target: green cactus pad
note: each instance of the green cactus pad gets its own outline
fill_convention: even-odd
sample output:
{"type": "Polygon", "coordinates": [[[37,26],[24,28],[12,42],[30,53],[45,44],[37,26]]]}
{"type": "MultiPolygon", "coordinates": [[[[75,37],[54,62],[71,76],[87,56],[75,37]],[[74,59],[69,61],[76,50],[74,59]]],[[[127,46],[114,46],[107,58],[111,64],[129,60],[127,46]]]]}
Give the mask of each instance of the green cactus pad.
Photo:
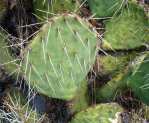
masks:
{"type": "Polygon", "coordinates": [[[53,18],[46,24],[42,28],[39,33],[33,40],[24,53],[24,62],[23,66],[25,75],[28,83],[37,89],[37,91],[50,97],[61,99],[70,100],[74,98],[77,93],[80,95],[85,92],[87,87],[87,82],[83,80],[85,79],[88,72],[91,69],[95,59],[96,49],[96,40],[97,42],[96,33],[90,28],[90,24],[76,15],[66,14],[53,18]]]}
{"type": "Polygon", "coordinates": [[[121,9],[124,5],[125,4],[124,0],[88,0],[88,3],[90,8],[92,12],[92,14],[95,14],[97,18],[98,17],[108,17],[113,15],[121,10],[121,9]]]}
{"type": "MultiPolygon", "coordinates": [[[[137,70],[133,69],[134,68],[138,68],[138,66],[136,65],[132,67],[132,64],[134,60],[133,60],[131,61],[130,62],[130,63],[122,69],[121,69],[117,75],[113,76],[111,80],[106,84],[99,88],[96,88],[95,94],[96,92],[96,98],[97,102],[106,101],[111,101],[115,100],[115,98],[121,94],[126,90],[129,88],[133,89],[133,87],[128,84],[128,81],[131,76],[132,72],[137,70]]],[[[139,57],[139,61],[140,60],[144,58],[144,54],[143,56],[140,54],[137,55],[133,58],[136,59],[134,58],[138,59],[139,57]]],[[[132,84],[136,84],[135,82],[132,84]]]]}
{"type": "Polygon", "coordinates": [[[126,71],[122,71],[114,77],[106,84],[99,88],[96,88],[95,93],[96,97],[96,101],[98,102],[111,101],[115,100],[116,97],[120,95],[123,91],[125,91],[126,88],[127,90],[127,81],[128,77],[126,73],[127,73],[127,69],[126,71]]]}
{"type": "Polygon", "coordinates": [[[100,55],[97,57],[97,61],[99,65],[100,69],[99,67],[99,72],[98,74],[102,75],[100,76],[105,75],[110,75],[112,77],[118,74],[119,74],[119,72],[123,70],[129,63],[129,62],[133,60],[136,55],[135,53],[130,53],[132,54],[125,54],[127,55],[122,54],[118,55],[107,55],[109,54],[104,55],[100,55]]]}
{"type": "Polygon", "coordinates": [[[134,93],[140,100],[149,105],[149,95],[148,97],[149,91],[149,78],[148,80],[149,71],[148,66],[149,68],[149,53],[147,53],[143,55],[142,54],[141,58],[139,58],[134,62],[133,67],[134,68],[131,75],[130,76],[128,80],[128,86],[132,88],[132,90],[134,93]]]}
{"type": "Polygon", "coordinates": [[[121,113],[123,112],[123,108],[117,104],[115,103],[109,103],[105,104],[101,104],[94,106],[96,107],[91,107],[85,110],[86,111],[81,111],[80,113],[76,114],[70,123],[117,123],[119,120],[119,123],[121,123],[121,119],[120,114],[121,113]]]}
{"type": "Polygon", "coordinates": [[[74,12],[78,7],[79,9],[79,4],[77,0],[34,0],[33,5],[34,5],[35,15],[41,19],[47,18],[52,16],[56,14],[60,14],[64,12],[74,12]]]}
{"type": "Polygon", "coordinates": [[[103,41],[103,49],[110,50],[124,50],[136,48],[141,46],[145,44],[146,43],[148,43],[149,37],[148,32],[149,34],[148,26],[149,28],[149,22],[142,8],[139,8],[137,5],[133,4],[129,4],[127,9],[124,10],[118,17],[114,17],[109,21],[106,24],[106,30],[103,41]]]}
{"type": "Polygon", "coordinates": [[[108,101],[113,101],[117,95],[119,95],[126,87],[127,89],[126,83],[127,77],[125,77],[125,75],[127,72],[127,70],[125,70],[131,61],[133,61],[136,56],[137,58],[137,54],[133,52],[132,53],[122,54],[123,53],[118,54],[106,55],[101,55],[97,57],[99,70],[98,71],[98,76],[102,77],[103,76],[108,78],[109,79],[108,83],[102,86],[98,87],[99,86],[95,87],[96,102],[108,101]]]}

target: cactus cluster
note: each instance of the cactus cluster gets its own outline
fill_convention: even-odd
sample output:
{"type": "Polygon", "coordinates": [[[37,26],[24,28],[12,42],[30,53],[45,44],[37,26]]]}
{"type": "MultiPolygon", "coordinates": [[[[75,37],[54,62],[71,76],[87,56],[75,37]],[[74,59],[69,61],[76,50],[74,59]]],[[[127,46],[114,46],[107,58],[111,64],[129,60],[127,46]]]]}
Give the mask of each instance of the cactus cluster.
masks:
{"type": "MultiPolygon", "coordinates": [[[[145,104],[149,105],[149,84],[148,77],[149,55],[148,46],[149,36],[147,35],[149,32],[149,21],[142,7],[139,6],[135,0],[109,0],[88,0],[84,1],[80,0],[33,0],[33,14],[36,16],[37,22],[45,21],[36,34],[31,37],[21,50],[19,56],[14,56],[8,42],[10,35],[2,29],[0,29],[0,84],[6,81],[5,77],[8,78],[11,76],[17,80],[17,84],[22,84],[18,81],[21,77],[29,87],[38,93],[51,100],[57,100],[65,102],[67,108],[70,115],[67,122],[74,123],[86,123],[90,122],[95,123],[122,123],[121,115],[125,110],[123,107],[114,102],[116,98],[125,92],[129,89],[134,93],[135,98],[145,104]],[[99,87],[100,86],[95,87],[94,92],[97,105],[91,107],[90,105],[92,97],[89,96],[90,81],[88,75],[90,71],[98,77],[109,77],[107,81],[99,87]],[[93,23],[91,17],[85,19],[79,10],[83,5],[100,21],[93,20],[97,23],[102,22],[105,28],[105,32],[102,36],[93,23]],[[6,74],[2,73],[4,70],[6,74]],[[84,5],[80,3],[86,3],[84,5]],[[95,69],[97,69],[97,74],[95,69]]],[[[41,122],[41,115],[31,109],[32,107],[29,102],[19,90],[12,88],[6,95],[3,102],[6,106],[7,112],[10,112],[10,116],[4,116],[12,122],[23,122],[30,123],[45,122],[45,116],[41,122]]],[[[5,10],[6,10],[5,3],[1,0],[0,3],[0,21],[5,10]]],[[[0,117],[3,117],[5,113],[0,113],[0,117]]],[[[99,84],[96,80],[92,83],[99,84]]],[[[23,39],[23,43],[27,41],[23,39]]],[[[46,107],[51,109],[54,107],[46,107]]],[[[34,22],[33,25],[37,25],[34,22]]]]}
{"type": "MultiPolygon", "coordinates": [[[[145,64],[144,59],[148,53],[145,48],[148,44],[149,39],[148,35],[147,35],[149,31],[148,30],[149,22],[142,8],[139,7],[132,3],[128,5],[128,9],[124,10],[123,11],[118,17],[114,16],[110,21],[106,22],[106,31],[103,40],[102,47],[105,51],[110,52],[108,51],[115,52],[116,52],[117,55],[120,52],[125,54],[124,56],[126,57],[126,51],[128,55],[132,55],[132,58],[127,62],[123,62],[126,63],[125,70],[122,69],[124,68],[119,66],[124,64],[120,62],[120,55],[117,62],[121,64],[115,67],[116,64],[111,67],[113,71],[112,72],[117,68],[120,67],[119,73],[113,77],[114,78],[107,83],[109,84],[107,84],[98,90],[98,88],[96,94],[98,95],[97,98],[98,101],[105,100],[111,100],[115,99],[115,97],[129,88],[133,91],[136,97],[137,97],[144,102],[144,103],[149,104],[148,98],[147,95],[149,93],[147,87],[146,89],[142,88],[145,84],[146,86],[148,82],[148,80],[145,81],[145,77],[148,72],[148,71],[140,67],[140,66],[144,66],[144,68],[147,68],[148,63],[145,64]],[[140,74],[142,70],[144,73],[140,74]],[[142,50],[143,47],[143,52],[142,50]]],[[[103,68],[109,65],[110,65],[108,61],[103,64],[103,68]]],[[[102,61],[103,59],[99,60],[102,61]]],[[[105,57],[107,57],[106,54],[105,57]]]]}

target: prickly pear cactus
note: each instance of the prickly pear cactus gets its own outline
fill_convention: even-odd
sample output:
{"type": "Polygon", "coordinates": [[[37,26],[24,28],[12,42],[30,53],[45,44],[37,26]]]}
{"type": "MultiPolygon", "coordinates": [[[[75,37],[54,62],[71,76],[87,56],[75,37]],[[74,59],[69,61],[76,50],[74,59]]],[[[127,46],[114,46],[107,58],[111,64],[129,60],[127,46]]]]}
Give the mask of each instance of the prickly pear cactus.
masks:
{"type": "Polygon", "coordinates": [[[76,15],[69,14],[65,14],[60,16],[53,18],[46,24],[42,28],[39,33],[33,40],[24,53],[24,63],[23,65],[25,76],[31,86],[35,87],[37,91],[50,97],[61,99],[70,100],[80,97],[79,95],[85,94],[88,82],[84,81],[89,70],[91,69],[95,59],[96,51],[96,43],[97,39],[96,36],[96,32],[90,28],[90,24],[76,15]]]}
{"type": "Polygon", "coordinates": [[[133,69],[132,73],[129,77],[128,82],[128,86],[132,88],[132,90],[134,93],[140,100],[149,105],[149,95],[148,97],[149,91],[149,82],[148,78],[149,68],[148,70],[149,64],[149,52],[145,53],[144,55],[142,54],[141,58],[139,58],[135,61],[133,63],[133,69]]]}
{"type": "Polygon", "coordinates": [[[10,91],[5,98],[4,102],[5,108],[6,106],[6,111],[5,111],[0,114],[4,116],[3,117],[4,122],[14,122],[18,123],[22,122],[27,123],[35,123],[39,122],[38,123],[43,121],[44,116],[40,116],[35,110],[33,110],[29,104],[29,100],[28,102],[27,100],[21,92],[14,88],[12,88],[14,89],[10,91]],[[7,113],[8,112],[10,113],[7,113]]]}
{"type": "MultiPolygon", "coordinates": [[[[102,48],[106,51],[103,51],[108,54],[109,53],[115,56],[117,53],[120,61],[121,56],[119,54],[123,52],[125,57],[127,52],[128,56],[132,56],[130,60],[128,60],[128,62],[124,61],[120,62],[119,60],[120,65],[126,64],[123,68],[123,65],[117,72],[117,76],[115,73],[114,75],[110,81],[105,85],[100,88],[96,89],[97,101],[109,101],[113,100],[120,94],[124,92],[128,88],[132,89],[136,96],[137,97],[145,103],[148,104],[148,100],[147,93],[149,93],[148,90],[140,90],[139,86],[143,86],[144,80],[144,75],[149,72],[146,70],[143,75],[138,73],[135,78],[131,77],[134,75],[131,73],[135,73],[137,70],[138,66],[136,65],[132,67],[131,63],[135,58],[141,61],[140,59],[144,58],[144,54],[142,57],[141,49],[143,46],[148,44],[148,38],[149,40],[148,31],[149,22],[142,8],[141,8],[135,4],[130,3],[132,4],[128,4],[128,8],[122,11],[122,12],[118,17],[114,16],[111,20],[105,23],[106,25],[106,31],[103,40],[102,48]],[[136,78],[139,76],[141,78],[136,78]],[[133,52],[133,55],[130,54],[133,52]],[[134,80],[137,79],[138,81],[134,80]]],[[[103,58],[101,59],[103,66],[103,72],[106,70],[107,73],[111,71],[110,75],[111,75],[115,72],[112,72],[117,68],[117,64],[112,62],[111,62],[112,57],[110,60],[109,60],[107,56],[105,54],[105,59],[107,59],[105,62],[103,58]],[[104,65],[108,60],[109,62],[110,63],[104,65]]],[[[135,64],[139,62],[135,62],[134,62],[135,64]]],[[[146,83],[147,85],[147,80],[146,83]]]]}
{"type": "Polygon", "coordinates": [[[84,111],[82,111],[75,115],[71,122],[69,123],[121,123],[121,119],[120,115],[123,111],[123,108],[118,105],[119,104],[113,103],[109,103],[105,104],[100,104],[94,107],[91,107],[87,109],[84,111]]]}
{"type": "Polygon", "coordinates": [[[121,94],[121,93],[125,91],[126,88],[127,90],[127,81],[128,77],[126,73],[129,71],[125,70],[124,71],[120,71],[120,73],[115,76],[106,84],[99,88],[96,88],[95,94],[96,96],[96,101],[99,102],[104,102],[116,100],[114,99],[121,94]]]}
{"type": "Polygon", "coordinates": [[[103,48],[107,50],[120,50],[120,49],[124,50],[136,48],[141,46],[148,42],[149,36],[148,34],[149,32],[148,30],[149,22],[142,8],[141,8],[134,4],[129,4],[127,9],[124,10],[118,17],[114,17],[109,21],[106,24],[106,30],[103,43],[103,48]]]}
{"type": "Polygon", "coordinates": [[[109,0],[111,1],[107,0],[87,0],[90,8],[92,12],[93,15],[94,13],[96,17],[107,17],[112,16],[117,13],[122,9],[125,4],[125,1],[123,0],[109,0]]]}
{"type": "Polygon", "coordinates": [[[109,101],[113,100],[127,89],[130,88],[134,93],[136,97],[146,104],[149,105],[149,99],[148,95],[149,91],[148,86],[149,82],[147,76],[148,78],[148,72],[149,74],[148,68],[149,62],[148,64],[149,54],[148,52],[144,52],[146,53],[141,53],[139,57],[136,57],[136,58],[129,66],[124,72],[122,72],[116,76],[110,81],[107,84],[100,88],[96,90],[96,97],[97,101],[109,101]]]}
{"type": "Polygon", "coordinates": [[[113,55],[112,53],[110,56],[110,53],[109,55],[107,51],[107,54],[99,54],[99,56],[97,58],[98,67],[99,67],[98,73],[100,76],[109,75],[111,78],[120,73],[120,71],[122,71],[129,63],[130,62],[133,60],[136,55],[136,53],[126,54],[121,54],[123,53],[113,55]]]}
{"type": "Polygon", "coordinates": [[[39,16],[39,19],[42,19],[53,16],[53,15],[62,13],[67,12],[74,12],[78,7],[79,9],[79,4],[78,0],[34,0],[33,4],[34,6],[35,14],[38,18],[39,16]]]}

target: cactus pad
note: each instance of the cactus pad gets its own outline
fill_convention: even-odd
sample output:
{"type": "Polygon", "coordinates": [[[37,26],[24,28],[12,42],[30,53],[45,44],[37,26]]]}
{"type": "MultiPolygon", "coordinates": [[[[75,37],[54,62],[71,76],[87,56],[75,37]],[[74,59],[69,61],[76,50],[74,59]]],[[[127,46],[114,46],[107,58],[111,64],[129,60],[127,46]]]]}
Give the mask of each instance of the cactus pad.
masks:
{"type": "Polygon", "coordinates": [[[149,54],[148,52],[144,54],[144,56],[143,54],[139,60],[139,58],[135,61],[133,65],[134,68],[131,75],[130,76],[128,80],[128,86],[131,87],[134,93],[140,100],[149,105],[149,95],[148,97],[149,91],[149,81],[148,77],[149,69],[148,70],[149,64],[149,54]]]}
{"type": "Polygon", "coordinates": [[[109,0],[111,1],[107,0],[88,0],[88,3],[90,8],[92,12],[92,14],[94,14],[98,17],[106,17],[111,16],[118,12],[123,6],[124,4],[124,0],[109,0]]]}
{"type": "Polygon", "coordinates": [[[96,100],[100,102],[101,101],[110,101],[115,99],[115,97],[119,96],[119,94],[124,92],[125,90],[129,88],[133,91],[135,96],[143,102],[148,105],[149,105],[149,96],[148,98],[149,89],[148,84],[149,86],[148,75],[149,72],[148,67],[149,63],[148,62],[149,56],[148,52],[147,52],[139,54],[141,56],[137,56],[135,61],[134,59],[132,63],[132,64],[128,65],[130,66],[122,72],[121,72],[117,75],[110,81],[105,85],[103,87],[99,88],[96,89],[96,100]]]}
{"type": "Polygon", "coordinates": [[[148,36],[149,31],[148,30],[149,22],[142,8],[140,8],[134,4],[130,4],[127,9],[124,10],[118,17],[114,17],[109,21],[106,24],[106,30],[103,43],[103,48],[106,49],[120,50],[124,50],[136,48],[141,46],[148,42],[149,38],[149,34],[148,36]]]}
{"type": "Polygon", "coordinates": [[[109,103],[105,104],[100,104],[94,107],[91,107],[87,109],[84,111],[82,111],[75,116],[70,123],[117,123],[119,120],[119,123],[121,123],[120,113],[124,112],[123,111],[122,106],[121,108],[118,104],[114,103],[109,103]]]}
{"type": "Polygon", "coordinates": [[[123,54],[109,55],[108,53],[105,55],[100,55],[97,57],[97,61],[99,65],[97,66],[101,67],[99,69],[99,73],[101,76],[104,75],[110,75],[110,77],[112,77],[120,73],[120,71],[122,71],[129,63],[129,62],[133,60],[136,55],[136,53],[126,54],[125,55],[123,54]]]}
{"type": "Polygon", "coordinates": [[[110,101],[116,100],[114,99],[121,94],[127,87],[127,81],[128,77],[126,73],[128,72],[126,71],[121,71],[120,73],[115,76],[106,84],[99,88],[96,88],[96,89],[95,93],[97,102],[110,101]]]}
{"type": "Polygon", "coordinates": [[[49,17],[53,15],[58,14],[65,12],[74,12],[79,6],[79,4],[77,0],[43,0],[45,1],[41,0],[34,0],[34,6],[35,14],[42,19],[45,18],[47,18],[47,16],[49,17]]]}
{"type": "Polygon", "coordinates": [[[90,24],[79,17],[75,15],[65,14],[51,19],[48,23],[44,25],[40,32],[33,40],[24,53],[24,65],[23,63],[24,72],[26,75],[26,79],[28,80],[28,84],[30,84],[37,89],[37,91],[46,95],[50,97],[69,100],[74,98],[74,97],[78,92],[81,93],[79,90],[84,91],[86,90],[86,84],[88,84],[84,80],[89,70],[90,70],[95,59],[96,45],[97,40],[95,31],[90,29],[90,24]]]}

